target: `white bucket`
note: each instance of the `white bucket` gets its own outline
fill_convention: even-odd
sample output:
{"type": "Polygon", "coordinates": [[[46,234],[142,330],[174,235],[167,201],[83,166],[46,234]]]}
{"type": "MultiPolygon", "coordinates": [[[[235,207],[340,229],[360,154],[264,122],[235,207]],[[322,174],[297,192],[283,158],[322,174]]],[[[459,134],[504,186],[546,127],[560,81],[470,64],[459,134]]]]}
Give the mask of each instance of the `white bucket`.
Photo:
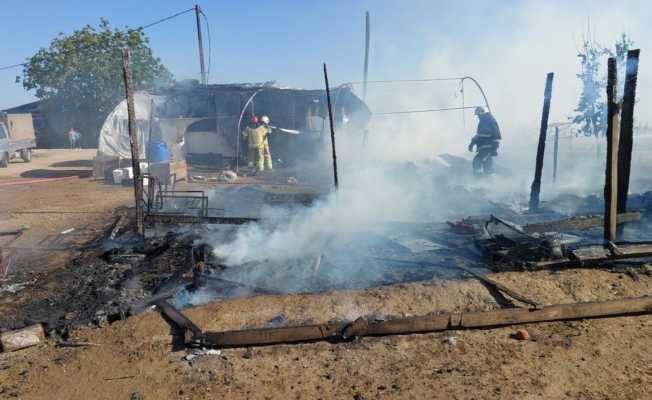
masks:
{"type": "Polygon", "coordinates": [[[125,174],[123,169],[116,169],[112,171],[113,176],[113,180],[114,184],[119,185],[121,184],[125,174]]]}
{"type": "Polygon", "coordinates": [[[122,168],[123,172],[123,179],[127,178],[128,179],[133,179],[133,169],[132,167],[122,168]]]}

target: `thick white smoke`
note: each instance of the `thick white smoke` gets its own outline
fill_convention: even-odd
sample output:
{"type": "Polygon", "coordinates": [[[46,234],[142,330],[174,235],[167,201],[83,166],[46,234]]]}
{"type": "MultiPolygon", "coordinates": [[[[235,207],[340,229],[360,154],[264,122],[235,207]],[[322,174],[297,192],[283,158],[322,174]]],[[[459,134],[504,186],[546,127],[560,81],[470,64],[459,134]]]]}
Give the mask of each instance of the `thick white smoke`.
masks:
{"type": "MultiPolygon", "coordinates": [[[[526,203],[533,176],[546,72],[555,72],[550,123],[566,122],[576,106],[580,88],[576,74],[580,68],[576,54],[585,31],[586,13],[559,3],[526,2],[518,6],[514,13],[518,19],[513,31],[498,30],[470,45],[461,45],[452,38],[437,38],[436,47],[423,56],[418,77],[457,77],[469,75],[477,78],[487,94],[492,111],[500,125],[503,136],[497,164],[498,176],[485,180],[472,179],[470,168],[471,155],[466,148],[478,122],[471,110],[462,115],[461,111],[385,116],[377,115],[372,118],[367,146],[362,146],[361,132],[337,132],[337,145],[340,164],[340,190],[308,208],[290,212],[281,208],[269,208],[264,211],[265,222],[241,227],[232,236],[207,239],[215,248],[215,255],[231,266],[253,263],[283,264],[299,259],[316,257],[325,252],[348,248],[346,244],[362,242],[378,227],[378,221],[434,222],[491,211],[492,202],[501,202],[516,211],[526,203]],[[445,152],[455,157],[441,156],[445,152]]],[[[591,138],[571,138],[563,129],[560,142],[558,180],[552,184],[552,157],[554,129],[550,128],[546,154],[542,194],[543,200],[565,193],[582,195],[599,194],[604,182],[604,147],[599,140],[591,138]]],[[[370,85],[367,100],[373,112],[399,111],[462,106],[459,80],[427,83],[370,85]]],[[[593,19],[592,25],[599,33],[597,40],[610,45],[620,37],[623,25],[610,23],[613,19],[626,21],[627,14],[610,7],[610,12],[593,19]]],[[[644,115],[652,76],[643,58],[641,63],[636,116],[644,115]]],[[[479,92],[467,81],[464,86],[464,105],[485,105],[479,92]]],[[[636,138],[634,160],[639,166],[649,155],[648,140],[636,138]]],[[[627,25],[627,32],[641,48],[649,38],[639,35],[643,31],[638,23],[627,25]]],[[[324,149],[323,168],[330,169],[329,149],[324,149]]],[[[635,166],[632,176],[635,182],[641,171],[635,166]]]]}

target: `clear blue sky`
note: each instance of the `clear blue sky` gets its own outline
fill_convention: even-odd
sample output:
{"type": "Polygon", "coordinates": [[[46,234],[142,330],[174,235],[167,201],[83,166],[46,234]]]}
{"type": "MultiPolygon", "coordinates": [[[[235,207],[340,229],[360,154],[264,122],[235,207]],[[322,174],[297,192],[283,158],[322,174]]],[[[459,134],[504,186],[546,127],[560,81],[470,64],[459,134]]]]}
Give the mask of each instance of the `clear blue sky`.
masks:
{"type": "MultiPolygon", "coordinates": [[[[345,0],[261,1],[251,0],[246,2],[226,1],[204,1],[198,2],[209,18],[212,37],[212,68],[210,81],[215,83],[275,80],[281,84],[304,87],[321,87],[321,61],[329,64],[334,81],[361,80],[364,37],[364,12],[369,9],[372,20],[371,78],[406,77],[415,73],[424,49],[430,49],[435,36],[453,34],[461,40],[481,35],[487,30],[482,22],[490,15],[498,20],[509,17],[510,1],[504,1],[499,10],[494,10],[493,2],[452,3],[435,8],[432,1],[349,1],[345,0]]],[[[60,32],[68,33],[87,24],[97,25],[100,17],[106,18],[115,26],[139,26],[193,6],[196,1],[95,1],[3,0],[3,17],[0,26],[0,37],[4,38],[0,59],[1,66],[22,62],[41,47],[47,46],[51,39],[60,32]]],[[[194,15],[189,13],[146,30],[153,50],[178,79],[199,77],[194,15]]],[[[0,108],[19,104],[32,98],[14,81],[22,69],[0,71],[0,108]]]]}
{"type": "MultiPolygon", "coordinates": [[[[652,51],[652,6],[645,0],[626,0],[616,3],[605,0],[550,1],[482,0],[449,1],[421,0],[339,0],[211,1],[203,0],[198,2],[208,16],[212,37],[212,56],[211,83],[276,81],[282,85],[307,88],[322,88],[321,62],[327,62],[333,83],[361,80],[364,48],[364,12],[370,10],[372,29],[370,79],[414,78],[447,75],[473,75],[481,81],[497,111],[528,123],[538,119],[546,71],[556,72],[552,118],[561,119],[572,112],[578,93],[576,51],[586,30],[588,16],[596,40],[611,45],[622,31],[629,33],[642,50],[639,83],[639,108],[649,107],[648,93],[652,94],[652,62],[648,62],[647,50],[652,51]]],[[[191,7],[196,1],[177,0],[103,1],[58,0],[2,0],[0,66],[23,62],[41,47],[46,47],[59,32],[69,33],[87,24],[97,25],[102,16],[118,27],[137,27],[191,7]]],[[[178,80],[199,77],[194,14],[189,13],[146,30],[151,47],[178,80]]],[[[0,108],[18,105],[34,99],[14,80],[23,70],[0,71],[0,108]]],[[[386,97],[401,97],[389,91],[386,97]]]]}

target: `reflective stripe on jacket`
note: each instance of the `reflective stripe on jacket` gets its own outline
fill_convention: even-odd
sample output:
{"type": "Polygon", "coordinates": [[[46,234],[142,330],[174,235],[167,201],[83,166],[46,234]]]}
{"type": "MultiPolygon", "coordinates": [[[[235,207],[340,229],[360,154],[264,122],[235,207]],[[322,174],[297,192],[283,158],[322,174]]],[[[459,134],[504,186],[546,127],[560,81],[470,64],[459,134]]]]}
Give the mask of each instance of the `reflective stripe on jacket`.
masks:
{"type": "Polygon", "coordinates": [[[250,130],[248,137],[248,142],[249,146],[257,148],[267,143],[267,137],[271,130],[272,129],[265,125],[262,125],[250,130]]]}

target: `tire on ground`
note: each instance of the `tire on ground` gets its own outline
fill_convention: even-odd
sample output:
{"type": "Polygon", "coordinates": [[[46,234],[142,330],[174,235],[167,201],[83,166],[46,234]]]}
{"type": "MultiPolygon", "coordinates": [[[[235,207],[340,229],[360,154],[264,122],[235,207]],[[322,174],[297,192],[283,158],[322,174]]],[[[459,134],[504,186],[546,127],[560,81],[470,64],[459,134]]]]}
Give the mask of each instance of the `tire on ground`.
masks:
{"type": "Polygon", "coordinates": [[[8,153],[5,152],[5,153],[0,154],[0,168],[4,168],[8,167],[9,157],[8,153]]]}

